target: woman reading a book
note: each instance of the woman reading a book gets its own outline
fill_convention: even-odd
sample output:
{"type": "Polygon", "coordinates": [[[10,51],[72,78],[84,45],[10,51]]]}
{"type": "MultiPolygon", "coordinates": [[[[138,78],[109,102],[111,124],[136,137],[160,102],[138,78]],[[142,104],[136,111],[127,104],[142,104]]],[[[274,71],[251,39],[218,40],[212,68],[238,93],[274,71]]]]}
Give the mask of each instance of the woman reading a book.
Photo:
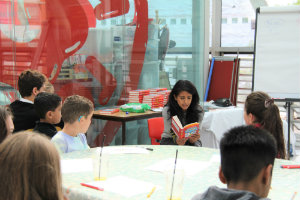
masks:
{"type": "Polygon", "coordinates": [[[183,145],[198,146],[202,146],[200,139],[200,134],[199,132],[186,137],[181,138],[176,135],[172,128],[172,117],[177,116],[183,127],[192,123],[198,122],[200,128],[203,119],[204,113],[203,109],[199,104],[199,96],[196,88],[190,81],[186,80],[179,80],[174,86],[169,96],[169,99],[162,112],[162,115],[164,119],[164,130],[162,136],[161,145],[183,145]]]}
{"type": "Polygon", "coordinates": [[[285,144],[284,139],[282,121],[280,117],[279,109],[275,103],[274,105],[274,100],[266,93],[257,91],[258,92],[253,92],[247,96],[245,103],[244,114],[244,120],[247,125],[252,125],[256,127],[260,127],[268,131],[275,137],[277,144],[277,148],[278,152],[277,154],[277,158],[285,158],[286,156],[285,144]]]}

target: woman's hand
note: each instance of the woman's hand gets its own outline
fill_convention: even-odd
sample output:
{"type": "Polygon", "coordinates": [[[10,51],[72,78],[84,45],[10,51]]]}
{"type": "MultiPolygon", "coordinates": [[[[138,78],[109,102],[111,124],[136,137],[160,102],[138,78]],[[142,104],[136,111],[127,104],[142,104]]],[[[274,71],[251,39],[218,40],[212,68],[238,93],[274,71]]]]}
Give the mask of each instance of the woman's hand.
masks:
{"type": "Polygon", "coordinates": [[[189,142],[193,144],[198,140],[200,139],[200,133],[195,133],[197,134],[194,134],[189,137],[188,138],[189,142]]]}
{"type": "Polygon", "coordinates": [[[178,145],[184,145],[188,139],[189,138],[180,138],[182,139],[177,138],[176,141],[178,145]]]}

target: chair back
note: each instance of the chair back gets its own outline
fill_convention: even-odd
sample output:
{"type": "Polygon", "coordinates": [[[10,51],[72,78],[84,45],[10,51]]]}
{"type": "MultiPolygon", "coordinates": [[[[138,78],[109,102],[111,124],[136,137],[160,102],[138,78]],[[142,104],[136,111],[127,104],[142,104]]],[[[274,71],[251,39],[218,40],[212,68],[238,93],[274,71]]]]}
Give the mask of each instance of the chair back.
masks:
{"type": "Polygon", "coordinates": [[[159,141],[161,140],[161,136],[163,132],[164,128],[164,122],[163,117],[155,117],[157,118],[152,118],[148,119],[148,126],[149,136],[151,140],[151,144],[154,145],[160,145],[159,141]]]}

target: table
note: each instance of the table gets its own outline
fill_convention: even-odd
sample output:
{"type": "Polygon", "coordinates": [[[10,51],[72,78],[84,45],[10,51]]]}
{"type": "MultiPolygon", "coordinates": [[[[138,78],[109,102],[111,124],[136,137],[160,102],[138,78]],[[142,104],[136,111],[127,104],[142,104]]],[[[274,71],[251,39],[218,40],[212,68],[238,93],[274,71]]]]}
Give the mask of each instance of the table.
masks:
{"type": "Polygon", "coordinates": [[[109,120],[113,121],[122,122],[122,145],[125,145],[126,143],[126,122],[130,121],[139,120],[157,117],[161,117],[162,116],[162,112],[148,111],[147,111],[144,113],[130,113],[126,114],[126,112],[121,111],[116,113],[110,114],[100,114],[99,111],[94,111],[93,117],[94,119],[109,120]]]}
{"type": "MultiPolygon", "coordinates": [[[[110,166],[109,179],[120,175],[147,182],[157,185],[158,187],[149,200],[160,200],[165,199],[166,195],[164,187],[164,174],[148,170],[146,168],[160,161],[170,158],[174,159],[176,149],[178,149],[178,159],[186,159],[205,163],[209,166],[191,176],[186,176],[184,181],[183,190],[183,200],[191,199],[195,194],[204,192],[209,186],[214,185],[221,187],[227,187],[219,181],[218,174],[220,164],[218,159],[219,151],[215,149],[185,146],[116,146],[104,147],[104,150],[112,151],[117,148],[150,147],[154,149],[147,154],[110,154],[110,166]]],[[[105,187],[103,192],[93,189],[81,186],[80,183],[93,181],[92,176],[92,172],[78,172],[74,173],[63,174],[63,190],[70,200],[82,200],[89,199],[98,200],[102,199],[111,200],[109,199],[118,200],[137,200],[146,199],[147,193],[140,194],[130,197],[126,197],[114,192],[105,191],[105,187]]],[[[284,169],[280,168],[280,164],[296,164],[295,162],[286,160],[276,159],[273,171],[273,176],[269,198],[275,200],[290,199],[295,191],[299,192],[300,184],[300,169],[284,169]]],[[[90,158],[95,149],[89,149],[91,150],[73,152],[62,155],[62,159],[69,159],[90,158]]],[[[299,193],[294,200],[300,200],[299,193]]]]}

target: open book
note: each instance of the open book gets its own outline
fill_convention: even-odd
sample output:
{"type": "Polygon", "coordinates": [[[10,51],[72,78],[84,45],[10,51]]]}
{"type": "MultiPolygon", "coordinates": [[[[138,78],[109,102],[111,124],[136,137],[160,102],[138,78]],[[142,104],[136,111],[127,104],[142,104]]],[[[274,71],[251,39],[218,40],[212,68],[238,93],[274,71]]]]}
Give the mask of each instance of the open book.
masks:
{"type": "Polygon", "coordinates": [[[183,138],[188,137],[193,134],[195,134],[199,132],[199,123],[197,122],[192,123],[188,124],[183,127],[177,115],[172,117],[172,123],[171,125],[172,129],[177,136],[179,138],[183,138]]]}

